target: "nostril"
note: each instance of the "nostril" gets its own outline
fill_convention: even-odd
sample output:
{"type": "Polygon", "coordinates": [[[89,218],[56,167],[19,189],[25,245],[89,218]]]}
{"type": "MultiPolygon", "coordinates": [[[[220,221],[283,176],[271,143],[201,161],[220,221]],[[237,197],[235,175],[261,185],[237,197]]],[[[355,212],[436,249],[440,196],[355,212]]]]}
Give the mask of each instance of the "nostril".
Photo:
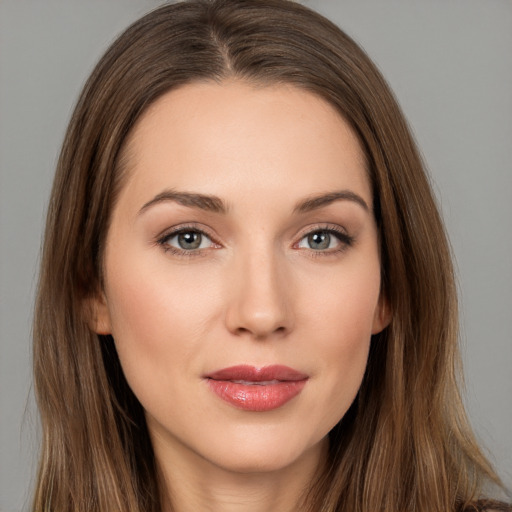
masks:
{"type": "Polygon", "coordinates": [[[273,338],[276,336],[281,337],[285,335],[288,329],[284,326],[280,326],[274,329],[268,329],[263,327],[265,326],[260,326],[261,328],[256,327],[252,328],[239,327],[236,331],[236,335],[243,336],[249,335],[253,338],[257,340],[264,340],[269,338],[273,338]]]}

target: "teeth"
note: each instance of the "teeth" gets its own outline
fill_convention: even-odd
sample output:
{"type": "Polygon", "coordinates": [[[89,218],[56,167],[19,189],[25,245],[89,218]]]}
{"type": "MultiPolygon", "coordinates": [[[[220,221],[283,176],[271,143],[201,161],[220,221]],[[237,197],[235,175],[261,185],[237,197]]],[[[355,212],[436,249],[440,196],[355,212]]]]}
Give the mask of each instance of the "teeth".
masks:
{"type": "Polygon", "coordinates": [[[234,380],[230,382],[232,382],[237,384],[248,385],[258,385],[263,386],[267,385],[278,384],[279,382],[278,380],[262,381],[254,381],[238,380],[234,380]]]}

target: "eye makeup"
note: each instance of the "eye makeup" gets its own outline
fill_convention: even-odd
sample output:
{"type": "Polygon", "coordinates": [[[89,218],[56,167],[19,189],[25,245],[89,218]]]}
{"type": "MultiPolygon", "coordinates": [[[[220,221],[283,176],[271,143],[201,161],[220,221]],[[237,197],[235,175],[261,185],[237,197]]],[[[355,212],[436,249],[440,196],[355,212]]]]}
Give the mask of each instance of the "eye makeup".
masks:
{"type": "Polygon", "coordinates": [[[212,236],[204,229],[192,224],[176,226],[166,231],[161,235],[159,235],[156,241],[157,245],[167,252],[171,253],[177,256],[190,257],[195,257],[204,255],[206,250],[222,248],[222,246],[214,240],[212,236]]]}
{"type": "MultiPolygon", "coordinates": [[[[205,229],[194,224],[187,224],[173,227],[157,237],[156,242],[163,250],[177,256],[192,257],[204,255],[207,250],[223,248],[221,244],[205,229]]],[[[301,234],[299,240],[292,245],[292,249],[309,252],[313,256],[331,256],[346,251],[354,244],[355,238],[347,233],[344,229],[339,226],[330,224],[325,224],[317,226],[310,227],[301,234]]]]}

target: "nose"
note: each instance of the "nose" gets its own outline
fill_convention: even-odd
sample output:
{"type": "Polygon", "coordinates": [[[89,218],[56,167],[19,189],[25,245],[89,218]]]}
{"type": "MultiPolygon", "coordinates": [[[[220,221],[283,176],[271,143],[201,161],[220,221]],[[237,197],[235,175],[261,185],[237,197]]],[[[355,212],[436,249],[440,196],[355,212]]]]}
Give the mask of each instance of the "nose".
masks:
{"type": "Polygon", "coordinates": [[[260,340],[276,336],[284,336],[292,330],[294,321],[290,284],[284,262],[280,261],[279,256],[274,254],[270,251],[240,255],[230,269],[229,281],[230,281],[228,306],[226,312],[226,327],[232,333],[239,336],[245,335],[260,340]]]}

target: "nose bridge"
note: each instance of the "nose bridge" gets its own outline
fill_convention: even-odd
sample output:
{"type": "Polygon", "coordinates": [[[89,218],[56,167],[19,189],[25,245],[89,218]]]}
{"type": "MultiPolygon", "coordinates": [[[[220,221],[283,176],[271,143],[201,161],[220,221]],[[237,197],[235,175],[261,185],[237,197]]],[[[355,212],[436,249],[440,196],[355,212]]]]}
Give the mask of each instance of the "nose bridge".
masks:
{"type": "Polygon", "coordinates": [[[256,244],[239,251],[235,258],[231,279],[233,292],[229,304],[227,314],[227,322],[229,330],[237,334],[249,333],[258,338],[264,338],[275,333],[283,333],[291,329],[293,321],[292,306],[288,295],[287,284],[285,258],[268,240],[266,243],[256,244]]]}

